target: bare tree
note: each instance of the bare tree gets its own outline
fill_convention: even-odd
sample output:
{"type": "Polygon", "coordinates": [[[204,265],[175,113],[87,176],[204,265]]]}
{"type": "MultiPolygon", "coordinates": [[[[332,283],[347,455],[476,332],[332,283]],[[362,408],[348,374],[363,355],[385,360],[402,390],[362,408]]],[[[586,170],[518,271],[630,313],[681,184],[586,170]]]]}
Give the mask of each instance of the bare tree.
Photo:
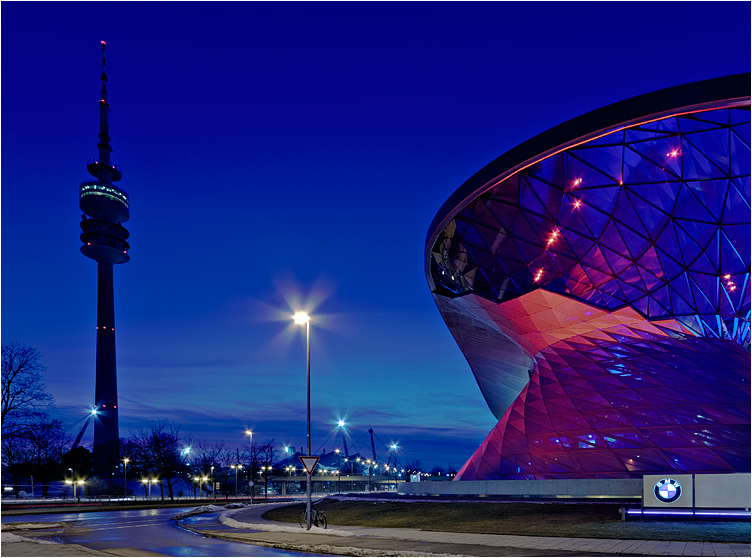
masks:
{"type": "MultiPolygon", "coordinates": [[[[179,433],[180,428],[165,420],[159,420],[153,421],[147,421],[147,429],[140,429],[136,434],[130,433],[133,445],[143,468],[153,472],[166,482],[170,500],[174,500],[174,493],[173,488],[179,475],[187,470],[180,457],[181,441],[179,433]]],[[[164,484],[160,483],[161,497],[164,502],[164,484]]]]}
{"type": "Polygon", "coordinates": [[[41,421],[47,419],[46,410],[50,408],[53,402],[53,397],[45,391],[46,387],[41,374],[46,368],[40,363],[41,355],[38,349],[16,341],[2,344],[2,407],[0,419],[2,423],[2,437],[11,436],[17,437],[29,432],[41,421]]]}
{"type": "MultiPolygon", "coordinates": [[[[196,444],[197,451],[194,460],[194,464],[201,469],[202,475],[208,475],[212,483],[216,484],[214,479],[216,475],[221,475],[220,469],[221,467],[222,456],[226,453],[226,447],[224,441],[214,442],[203,440],[196,444]]],[[[212,496],[214,493],[214,487],[212,487],[212,496]]]]}

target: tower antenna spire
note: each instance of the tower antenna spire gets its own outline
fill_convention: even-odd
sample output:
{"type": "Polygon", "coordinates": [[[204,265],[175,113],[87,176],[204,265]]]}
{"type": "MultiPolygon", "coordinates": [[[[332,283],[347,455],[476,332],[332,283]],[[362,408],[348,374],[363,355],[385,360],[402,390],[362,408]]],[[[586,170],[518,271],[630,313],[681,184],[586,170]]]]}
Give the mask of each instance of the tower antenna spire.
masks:
{"type": "Polygon", "coordinates": [[[99,157],[99,162],[105,168],[110,167],[110,154],[112,150],[109,144],[110,137],[109,132],[108,118],[110,106],[107,99],[106,81],[108,81],[106,73],[106,64],[105,55],[106,43],[103,39],[101,42],[102,48],[102,72],[100,78],[102,83],[100,104],[100,131],[99,135],[100,141],[98,145],[99,157]]]}

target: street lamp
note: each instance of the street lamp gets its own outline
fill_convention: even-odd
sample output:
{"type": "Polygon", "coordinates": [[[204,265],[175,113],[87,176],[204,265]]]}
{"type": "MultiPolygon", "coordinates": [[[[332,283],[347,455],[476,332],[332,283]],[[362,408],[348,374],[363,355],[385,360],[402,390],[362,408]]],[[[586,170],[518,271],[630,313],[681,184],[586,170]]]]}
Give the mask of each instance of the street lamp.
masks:
{"type": "MultiPolygon", "coordinates": [[[[253,481],[254,469],[253,471],[254,461],[252,443],[253,432],[250,430],[246,430],[245,433],[250,436],[250,455],[251,465],[250,463],[251,472],[250,474],[251,482],[253,481]]],[[[254,487],[250,485],[250,502],[252,505],[253,501],[254,487]]]]}
{"type": "Polygon", "coordinates": [[[216,500],[215,489],[214,480],[214,476],[213,472],[215,467],[211,465],[210,470],[211,484],[212,484],[211,488],[212,492],[212,500],[214,501],[216,500]]]}
{"type": "Polygon", "coordinates": [[[148,487],[148,500],[151,500],[150,491],[152,483],[158,482],[158,480],[156,479],[142,479],[142,482],[145,486],[145,488],[148,487]]]}
{"type": "Polygon", "coordinates": [[[231,468],[235,470],[236,482],[235,489],[236,487],[236,497],[238,494],[238,472],[241,468],[242,470],[242,465],[238,464],[239,465],[231,465],[231,468]]]}
{"type": "Polygon", "coordinates": [[[341,493],[341,456],[340,451],[339,449],[335,449],[336,454],[337,452],[338,458],[338,493],[341,493]]]}
{"type": "Polygon", "coordinates": [[[81,480],[77,481],[71,480],[66,480],[65,483],[73,486],[73,495],[76,500],[80,503],[80,498],[81,494],[80,493],[83,488],[85,481],[81,480]]]}
{"type": "MultiPolygon", "coordinates": [[[[297,312],[293,317],[295,322],[300,325],[306,324],[307,370],[307,455],[311,457],[311,410],[310,387],[310,317],[305,312],[297,312]]],[[[311,472],[306,468],[307,474],[306,497],[306,529],[311,530],[311,515],[312,511],[311,494],[311,472]]]]}
{"type": "Polygon", "coordinates": [[[127,465],[130,461],[128,457],[123,459],[124,467],[124,494],[127,499],[127,465]]]}

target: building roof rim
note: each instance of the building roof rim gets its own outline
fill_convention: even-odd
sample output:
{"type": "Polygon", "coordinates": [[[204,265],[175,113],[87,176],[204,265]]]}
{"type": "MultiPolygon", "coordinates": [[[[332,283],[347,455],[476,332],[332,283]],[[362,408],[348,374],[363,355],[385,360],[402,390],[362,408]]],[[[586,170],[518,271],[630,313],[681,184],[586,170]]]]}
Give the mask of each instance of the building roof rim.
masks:
{"type": "MultiPolygon", "coordinates": [[[[426,239],[425,253],[429,253],[437,237],[452,217],[471,201],[508,176],[536,162],[563,150],[621,128],[677,114],[702,110],[703,106],[720,103],[730,107],[750,104],[752,73],[746,72],[682,84],[646,93],[600,107],[559,124],[539,134],[512,148],[483,167],[460,186],[441,207],[432,221],[426,239]]],[[[426,258],[427,275],[431,276],[426,258]]]]}

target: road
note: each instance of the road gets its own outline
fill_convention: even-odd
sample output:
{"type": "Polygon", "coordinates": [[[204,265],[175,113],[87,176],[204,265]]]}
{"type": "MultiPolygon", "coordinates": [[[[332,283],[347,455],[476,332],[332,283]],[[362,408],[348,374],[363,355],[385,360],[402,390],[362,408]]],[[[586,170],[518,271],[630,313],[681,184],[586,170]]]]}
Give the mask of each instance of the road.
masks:
{"type": "MultiPolygon", "coordinates": [[[[194,508],[174,508],[170,509],[137,510],[83,513],[66,513],[2,517],[2,523],[67,522],[65,530],[59,537],[64,543],[77,544],[90,548],[130,556],[152,556],[156,555],[185,557],[216,556],[236,557],[243,556],[319,556],[314,554],[285,551],[204,537],[181,528],[171,518],[176,514],[194,508]]],[[[189,521],[199,524],[204,528],[222,530],[227,529],[217,521],[219,512],[191,517],[189,521]]]]}

